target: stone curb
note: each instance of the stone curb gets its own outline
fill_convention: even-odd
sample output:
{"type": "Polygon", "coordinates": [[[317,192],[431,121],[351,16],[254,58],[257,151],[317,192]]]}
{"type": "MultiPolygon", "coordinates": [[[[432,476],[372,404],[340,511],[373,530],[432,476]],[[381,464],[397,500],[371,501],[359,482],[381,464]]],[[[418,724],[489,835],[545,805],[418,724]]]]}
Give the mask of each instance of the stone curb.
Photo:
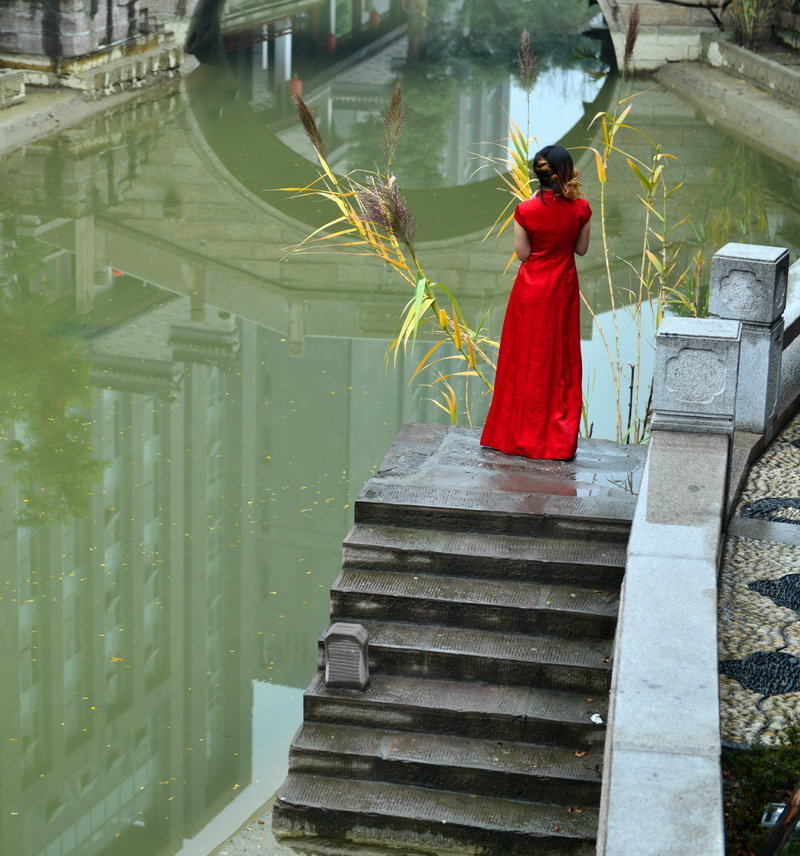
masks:
{"type": "Polygon", "coordinates": [[[669,63],[657,71],[654,75],[658,81],[704,112],[710,124],[717,123],[733,136],[758,145],[774,158],[791,167],[800,162],[800,136],[796,133],[800,120],[800,109],[781,99],[769,91],[760,88],[748,79],[738,77],[727,71],[710,67],[700,62],[669,63]]]}

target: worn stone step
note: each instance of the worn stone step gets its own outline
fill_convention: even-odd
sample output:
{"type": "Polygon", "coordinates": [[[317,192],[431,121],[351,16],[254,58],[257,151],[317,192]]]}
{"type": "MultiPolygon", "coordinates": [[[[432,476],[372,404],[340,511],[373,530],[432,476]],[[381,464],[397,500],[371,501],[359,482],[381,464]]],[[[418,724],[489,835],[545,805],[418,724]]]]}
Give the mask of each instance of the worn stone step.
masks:
{"type": "Polygon", "coordinates": [[[636,497],[619,497],[597,496],[584,497],[491,490],[470,490],[462,488],[397,484],[371,479],[355,502],[355,522],[423,528],[434,524],[440,530],[587,540],[598,542],[623,543],[627,541],[636,503],[636,497]]]}
{"type": "Polygon", "coordinates": [[[577,813],[565,807],[450,792],[412,786],[290,773],[278,794],[273,810],[273,831],[279,840],[315,835],[357,841],[367,847],[387,842],[400,853],[419,852],[446,854],[455,852],[479,853],[491,856],[551,856],[558,854],[585,856],[595,853],[593,843],[597,833],[598,811],[590,808],[577,813]]]}
{"type": "Polygon", "coordinates": [[[607,697],[562,690],[378,674],[372,675],[369,687],[364,691],[326,687],[319,672],[304,694],[304,717],[306,721],[326,722],[438,734],[554,745],[580,750],[603,742],[605,725],[591,721],[594,714],[606,720],[607,697]]]}
{"type": "Polygon", "coordinates": [[[618,603],[616,592],[576,587],[509,581],[467,579],[459,577],[348,569],[344,569],[331,587],[331,617],[333,621],[393,620],[423,624],[572,637],[612,639],[615,631],[618,603]]]}
{"type": "MultiPolygon", "coordinates": [[[[611,640],[568,639],[555,637],[512,634],[453,627],[429,627],[398,622],[363,622],[369,633],[369,658],[371,671],[387,674],[439,678],[584,691],[588,694],[609,692],[611,671],[611,640]]],[[[321,636],[318,651],[318,666],[324,669],[324,650],[321,636]]]]}
{"type": "Polygon", "coordinates": [[[452,532],[387,525],[376,525],[360,523],[351,528],[343,543],[343,568],[400,572],[412,574],[447,575],[485,579],[518,580],[580,586],[618,592],[624,573],[626,544],[622,543],[594,543],[577,539],[532,538],[512,535],[452,532]]]}
{"type": "Polygon", "coordinates": [[[602,762],[602,750],[597,746],[584,751],[506,741],[489,740],[317,723],[305,723],[293,740],[290,752],[290,771],[417,785],[448,790],[580,807],[595,807],[599,805],[602,762]]]}

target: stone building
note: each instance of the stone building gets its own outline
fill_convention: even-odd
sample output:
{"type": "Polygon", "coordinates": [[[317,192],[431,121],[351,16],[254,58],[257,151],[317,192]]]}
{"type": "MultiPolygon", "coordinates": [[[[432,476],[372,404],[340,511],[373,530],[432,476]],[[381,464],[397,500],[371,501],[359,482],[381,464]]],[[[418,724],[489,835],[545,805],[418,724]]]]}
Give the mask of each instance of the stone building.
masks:
{"type": "Polygon", "coordinates": [[[56,59],[84,56],[134,38],[148,31],[148,10],[143,0],[128,0],[124,3],[98,0],[12,0],[0,5],[0,48],[4,53],[41,55],[56,59]]]}

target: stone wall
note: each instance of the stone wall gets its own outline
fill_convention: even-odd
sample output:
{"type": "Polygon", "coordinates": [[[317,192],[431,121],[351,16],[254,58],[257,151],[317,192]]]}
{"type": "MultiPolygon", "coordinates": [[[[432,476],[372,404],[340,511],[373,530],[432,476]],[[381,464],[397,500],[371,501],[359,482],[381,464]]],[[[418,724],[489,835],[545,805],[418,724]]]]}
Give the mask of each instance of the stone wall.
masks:
{"type": "Polygon", "coordinates": [[[800,47],[800,5],[794,0],[776,0],[775,5],[775,25],[783,30],[787,31],[792,34],[796,34],[796,39],[794,39],[795,46],[800,47]]]}
{"type": "Polygon", "coordinates": [[[0,6],[0,52],[15,54],[41,55],[53,58],[84,56],[107,46],[133,38],[147,27],[147,4],[141,0],[5,0],[0,6]]]}
{"type": "Polygon", "coordinates": [[[150,15],[165,18],[178,18],[178,19],[190,17],[198,4],[198,0],[148,0],[147,5],[150,15]]]}

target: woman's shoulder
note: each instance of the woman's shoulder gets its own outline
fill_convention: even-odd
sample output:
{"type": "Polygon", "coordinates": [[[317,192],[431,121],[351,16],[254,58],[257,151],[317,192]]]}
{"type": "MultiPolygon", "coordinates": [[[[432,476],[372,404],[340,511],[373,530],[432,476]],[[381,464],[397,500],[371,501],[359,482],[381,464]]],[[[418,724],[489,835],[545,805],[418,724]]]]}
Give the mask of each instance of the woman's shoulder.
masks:
{"type": "Polygon", "coordinates": [[[592,210],[590,204],[587,199],[581,197],[570,201],[575,204],[575,209],[582,223],[584,223],[590,219],[592,215],[592,210]]]}

